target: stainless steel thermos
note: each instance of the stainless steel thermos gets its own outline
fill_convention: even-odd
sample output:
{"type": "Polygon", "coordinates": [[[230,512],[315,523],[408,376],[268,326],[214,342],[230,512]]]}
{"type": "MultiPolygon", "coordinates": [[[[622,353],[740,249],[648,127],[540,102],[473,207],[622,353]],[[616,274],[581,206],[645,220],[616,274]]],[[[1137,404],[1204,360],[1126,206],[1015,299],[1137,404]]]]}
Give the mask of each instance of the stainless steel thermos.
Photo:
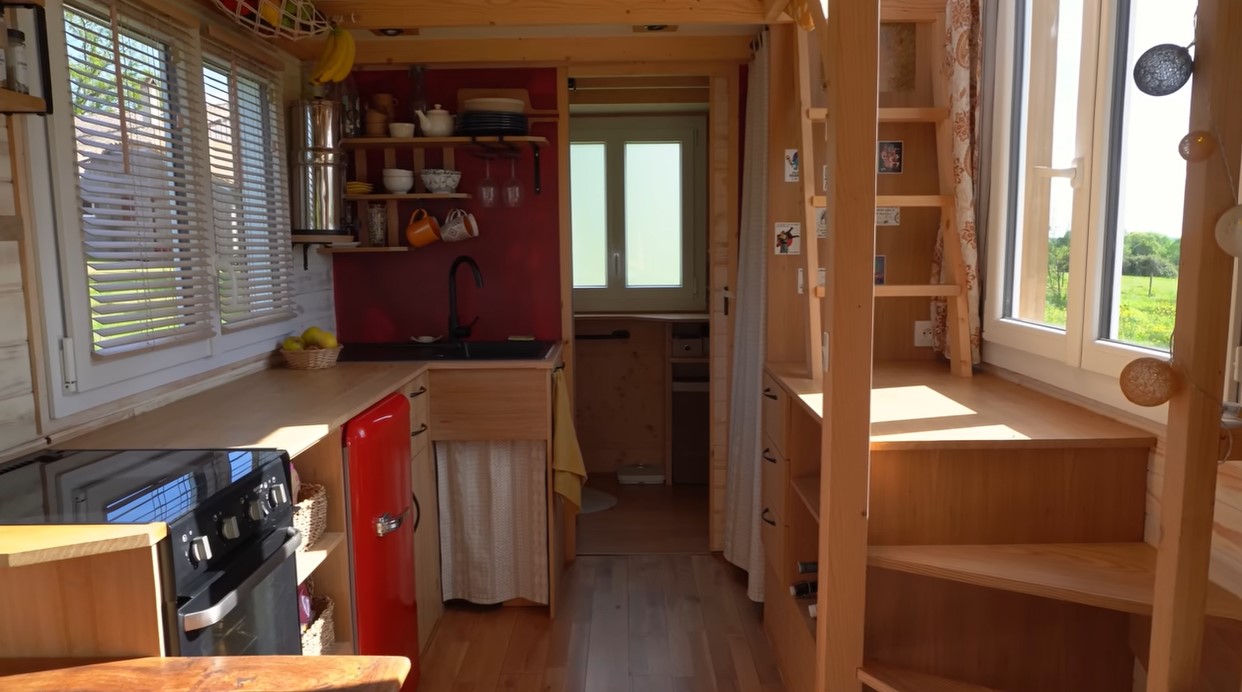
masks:
{"type": "Polygon", "coordinates": [[[343,234],[342,216],[345,170],[345,154],[341,147],[343,110],[339,102],[317,98],[299,102],[291,108],[291,167],[292,230],[296,234],[343,234]]]}

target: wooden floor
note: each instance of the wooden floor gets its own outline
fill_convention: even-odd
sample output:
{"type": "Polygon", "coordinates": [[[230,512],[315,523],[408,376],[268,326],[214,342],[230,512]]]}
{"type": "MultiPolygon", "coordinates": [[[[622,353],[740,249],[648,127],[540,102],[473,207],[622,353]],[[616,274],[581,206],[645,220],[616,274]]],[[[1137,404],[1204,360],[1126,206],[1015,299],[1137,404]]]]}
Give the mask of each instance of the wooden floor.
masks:
{"type": "Polygon", "coordinates": [[[614,476],[595,474],[588,481],[587,485],[618,497],[617,505],[604,511],[580,515],[578,519],[577,547],[579,555],[691,554],[708,552],[709,514],[709,496],[707,486],[687,485],[620,485],[614,476]]]}
{"type": "Polygon", "coordinates": [[[641,556],[580,557],[565,574],[557,620],[552,621],[543,608],[448,606],[423,659],[421,692],[784,692],[775,661],[761,626],[761,606],[746,599],[742,572],[712,555],[645,555],[641,556]]]}

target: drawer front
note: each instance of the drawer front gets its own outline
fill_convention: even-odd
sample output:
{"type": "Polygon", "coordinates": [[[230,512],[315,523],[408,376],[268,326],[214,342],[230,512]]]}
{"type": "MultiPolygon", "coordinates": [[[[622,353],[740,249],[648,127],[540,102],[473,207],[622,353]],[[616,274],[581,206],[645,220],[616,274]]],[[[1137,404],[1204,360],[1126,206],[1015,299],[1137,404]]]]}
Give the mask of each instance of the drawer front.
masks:
{"type": "Polygon", "coordinates": [[[780,517],[786,516],[785,505],[786,492],[788,488],[788,462],[765,435],[763,448],[761,452],[761,489],[762,505],[773,510],[780,517]]]}
{"type": "Polygon", "coordinates": [[[784,554],[785,527],[782,518],[773,507],[764,506],[759,517],[761,536],[763,542],[767,563],[776,566],[784,565],[785,561],[784,554]]]}
{"type": "Polygon", "coordinates": [[[429,448],[430,410],[430,402],[431,396],[428,373],[424,373],[405,386],[403,390],[410,400],[410,426],[412,435],[411,448],[411,455],[416,456],[429,448]]]}
{"type": "Polygon", "coordinates": [[[551,437],[551,395],[550,374],[547,369],[507,369],[437,370],[432,372],[430,388],[435,392],[430,403],[431,440],[545,440],[551,437]]]}
{"type": "Polygon", "coordinates": [[[786,450],[787,421],[788,417],[789,397],[786,391],[772,378],[764,372],[762,388],[762,410],[763,434],[776,446],[777,450],[782,452],[786,450]]]}

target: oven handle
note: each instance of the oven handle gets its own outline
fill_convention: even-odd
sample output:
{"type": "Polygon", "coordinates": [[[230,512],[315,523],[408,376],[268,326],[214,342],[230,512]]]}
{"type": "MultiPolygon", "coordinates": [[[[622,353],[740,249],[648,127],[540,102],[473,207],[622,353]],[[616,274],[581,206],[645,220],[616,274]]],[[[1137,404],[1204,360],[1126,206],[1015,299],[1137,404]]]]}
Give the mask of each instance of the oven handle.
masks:
{"type": "Polygon", "coordinates": [[[296,528],[285,528],[288,537],[279,550],[263,563],[234,589],[217,602],[202,610],[181,614],[184,632],[190,632],[205,628],[218,623],[236,607],[242,598],[255,588],[284,562],[293,556],[302,542],[302,535],[296,528]]]}

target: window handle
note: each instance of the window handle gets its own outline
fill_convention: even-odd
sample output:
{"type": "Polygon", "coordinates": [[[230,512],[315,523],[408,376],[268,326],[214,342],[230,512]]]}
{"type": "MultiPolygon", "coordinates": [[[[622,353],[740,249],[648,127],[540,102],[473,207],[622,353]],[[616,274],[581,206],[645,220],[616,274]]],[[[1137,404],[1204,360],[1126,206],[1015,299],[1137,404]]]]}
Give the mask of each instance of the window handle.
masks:
{"type": "Polygon", "coordinates": [[[1071,188],[1078,189],[1081,185],[1079,170],[1082,163],[1082,158],[1074,158],[1069,167],[1060,168],[1045,166],[1033,166],[1034,171],[1042,177],[1053,178],[1066,178],[1070,180],[1071,188]]]}
{"type": "Polygon", "coordinates": [[[619,252],[613,252],[613,276],[619,278],[621,275],[621,256],[619,252]]]}

